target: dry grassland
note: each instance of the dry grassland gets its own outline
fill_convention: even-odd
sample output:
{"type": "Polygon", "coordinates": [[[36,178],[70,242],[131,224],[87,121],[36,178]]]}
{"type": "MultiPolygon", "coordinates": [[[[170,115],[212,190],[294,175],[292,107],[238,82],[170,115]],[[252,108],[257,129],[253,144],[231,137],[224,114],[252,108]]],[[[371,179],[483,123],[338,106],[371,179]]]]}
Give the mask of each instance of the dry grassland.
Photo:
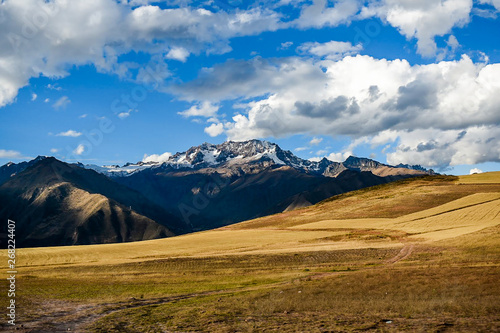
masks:
{"type": "Polygon", "coordinates": [[[458,177],[439,176],[407,180],[337,196],[311,207],[249,221],[219,229],[172,238],[134,243],[18,250],[19,323],[24,325],[20,330],[27,332],[66,330],[100,332],[270,332],[421,331],[432,332],[455,331],[493,332],[500,329],[500,172],[458,177]]]}

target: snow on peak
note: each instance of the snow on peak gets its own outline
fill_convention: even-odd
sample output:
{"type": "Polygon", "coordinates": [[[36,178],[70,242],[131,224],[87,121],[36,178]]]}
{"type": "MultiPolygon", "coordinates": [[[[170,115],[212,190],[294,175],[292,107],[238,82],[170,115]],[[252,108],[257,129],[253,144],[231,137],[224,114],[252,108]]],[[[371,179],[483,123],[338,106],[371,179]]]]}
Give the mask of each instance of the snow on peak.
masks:
{"type": "Polygon", "coordinates": [[[112,176],[127,176],[146,169],[160,168],[187,169],[215,168],[224,165],[238,165],[266,161],[270,161],[277,165],[286,165],[302,171],[320,174],[335,174],[347,168],[375,168],[384,164],[369,159],[359,158],[351,156],[343,163],[333,162],[325,158],[316,160],[305,160],[295,156],[292,152],[283,150],[276,144],[261,140],[240,141],[242,142],[228,141],[217,145],[206,143],[189,148],[187,151],[174,154],[166,153],[159,155],[145,155],[141,162],[133,163],[128,163],[121,167],[115,165],[102,167],[94,165],[88,165],[84,167],[112,176]]]}

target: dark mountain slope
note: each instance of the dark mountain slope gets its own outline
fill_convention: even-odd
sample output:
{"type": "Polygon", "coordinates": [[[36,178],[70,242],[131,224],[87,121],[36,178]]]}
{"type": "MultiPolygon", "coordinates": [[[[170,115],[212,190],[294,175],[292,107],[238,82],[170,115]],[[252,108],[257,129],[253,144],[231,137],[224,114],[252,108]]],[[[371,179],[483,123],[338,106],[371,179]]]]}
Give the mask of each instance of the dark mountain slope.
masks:
{"type": "Polygon", "coordinates": [[[155,170],[146,170],[127,177],[120,177],[115,180],[137,190],[153,201],[182,218],[196,230],[209,229],[279,212],[297,207],[313,204],[337,194],[388,182],[398,178],[376,176],[369,172],[361,172],[346,170],[335,178],[306,173],[287,166],[255,163],[254,168],[234,166],[230,169],[204,169],[193,171],[176,171],[168,168],[162,172],[152,172],[155,170]]]}
{"type": "Polygon", "coordinates": [[[171,236],[176,232],[187,230],[179,219],[167,213],[160,207],[151,203],[139,193],[112,181],[106,177],[95,172],[61,162],[53,158],[45,158],[12,177],[0,187],[0,218],[4,220],[9,219],[16,221],[16,246],[38,246],[88,244],[133,241],[171,236]]]}

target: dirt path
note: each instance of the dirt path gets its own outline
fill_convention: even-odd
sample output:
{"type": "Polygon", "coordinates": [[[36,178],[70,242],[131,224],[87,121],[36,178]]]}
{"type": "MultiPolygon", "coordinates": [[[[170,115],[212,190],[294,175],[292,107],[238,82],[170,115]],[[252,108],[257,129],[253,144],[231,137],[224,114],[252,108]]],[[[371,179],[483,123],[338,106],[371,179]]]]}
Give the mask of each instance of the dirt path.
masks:
{"type": "Polygon", "coordinates": [[[396,256],[386,261],[387,264],[394,264],[409,257],[413,252],[414,248],[414,244],[406,244],[396,256]]]}
{"type": "Polygon", "coordinates": [[[180,295],[149,299],[140,299],[132,298],[127,301],[112,303],[108,303],[76,305],[68,302],[58,301],[47,302],[45,309],[47,310],[47,315],[29,321],[21,322],[22,326],[18,325],[15,332],[38,333],[73,332],[86,332],[85,327],[106,316],[123,310],[143,307],[146,306],[166,304],[182,300],[213,295],[220,295],[245,291],[259,290],[291,284],[291,281],[285,281],[261,286],[253,286],[245,288],[210,291],[180,295]]]}
{"type": "MultiPolygon", "coordinates": [[[[397,255],[385,261],[384,260],[384,265],[391,265],[403,260],[409,257],[413,252],[414,248],[414,244],[406,244],[398,253],[397,255]]],[[[348,271],[338,271],[336,272],[330,272],[320,273],[310,276],[309,278],[316,280],[320,279],[348,273],[348,271]]],[[[365,271],[368,270],[380,269],[381,266],[371,266],[363,268],[355,270],[358,272],[361,270],[365,271]]]]}
{"type": "Polygon", "coordinates": [[[85,327],[98,320],[103,317],[122,310],[136,308],[153,305],[159,305],[192,298],[227,293],[231,291],[222,290],[224,291],[212,291],[150,299],[145,300],[132,298],[130,300],[114,303],[104,303],[92,305],[74,305],[70,303],[53,301],[51,305],[54,311],[47,314],[46,316],[22,323],[22,326],[17,327],[18,332],[42,333],[63,332],[83,332],[85,327]]]}

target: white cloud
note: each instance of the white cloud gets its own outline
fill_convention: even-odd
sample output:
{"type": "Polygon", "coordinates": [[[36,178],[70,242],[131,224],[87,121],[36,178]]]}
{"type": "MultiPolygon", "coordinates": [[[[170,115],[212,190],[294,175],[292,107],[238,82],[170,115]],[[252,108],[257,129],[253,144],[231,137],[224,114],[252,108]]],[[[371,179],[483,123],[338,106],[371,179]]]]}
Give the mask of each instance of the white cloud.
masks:
{"type": "Polygon", "coordinates": [[[81,115],[77,118],[81,119],[85,118],[89,115],[87,114],[83,114],[81,115]]]}
{"type": "Polygon", "coordinates": [[[315,27],[320,28],[326,26],[337,26],[341,24],[350,23],[360,9],[360,1],[344,0],[335,1],[333,8],[328,6],[331,1],[321,0],[314,0],[311,5],[303,7],[299,18],[295,20],[292,24],[301,28],[315,27]]]}
{"type": "Polygon", "coordinates": [[[185,117],[193,117],[197,116],[209,118],[216,116],[218,109],[219,111],[219,107],[218,105],[214,105],[207,101],[203,102],[193,106],[187,110],[177,113],[185,117]]]}
{"type": "Polygon", "coordinates": [[[223,133],[224,131],[224,127],[222,123],[219,123],[217,124],[214,123],[204,129],[204,132],[208,134],[209,136],[214,137],[215,137],[223,133]]]}
{"type": "Polygon", "coordinates": [[[481,3],[489,4],[493,6],[499,11],[500,11],[500,0],[479,0],[480,4],[481,3]]]}
{"type": "Polygon", "coordinates": [[[61,91],[62,89],[62,88],[54,84],[49,84],[48,83],[47,88],[52,90],[61,91]]]}
{"type": "MultiPolygon", "coordinates": [[[[38,0],[5,0],[0,7],[0,14],[4,19],[0,24],[0,46],[0,107],[12,102],[17,95],[19,89],[28,84],[31,78],[42,76],[57,79],[69,75],[69,69],[75,66],[92,64],[101,72],[111,73],[143,82],[147,75],[142,69],[137,76],[131,68],[138,65],[121,61],[119,57],[132,51],[150,54],[152,58],[171,59],[185,61],[190,54],[220,54],[232,50],[228,42],[231,38],[258,34],[262,32],[293,27],[304,28],[347,25],[354,20],[377,17],[397,28],[405,37],[418,39],[418,51],[424,55],[434,55],[437,51],[434,37],[448,35],[453,28],[460,27],[468,23],[473,0],[438,0],[412,1],[388,0],[370,1],[363,7],[363,1],[343,0],[333,1],[315,0],[310,3],[292,2],[296,6],[301,6],[299,18],[290,22],[280,11],[262,6],[230,11],[216,10],[217,4],[213,5],[213,10],[173,4],[166,9],[151,5],[153,1],[77,0],[42,1],[38,0]],[[27,29],[26,17],[35,17],[39,19],[31,29],[27,29]]],[[[163,65],[158,76],[160,85],[171,73],[163,65]]],[[[498,0],[481,0],[498,8],[498,0]]],[[[58,90],[62,88],[50,83],[47,88],[58,90]]],[[[286,5],[286,1],[276,6],[286,5]]],[[[290,45],[286,41],[282,47],[290,45]]]]}
{"type": "Polygon", "coordinates": [[[11,159],[23,159],[24,157],[20,152],[12,150],[8,150],[0,149],[0,158],[11,159]]]}
{"type": "Polygon", "coordinates": [[[279,48],[277,49],[281,50],[285,50],[289,48],[293,45],[293,42],[291,41],[286,41],[288,42],[283,42],[281,43],[279,48]]]}
{"type": "Polygon", "coordinates": [[[225,63],[201,71],[199,77],[195,80],[173,88],[173,91],[183,99],[191,101],[209,100],[213,102],[224,99],[230,99],[242,97],[249,98],[261,96],[274,91],[280,91],[293,90],[297,93],[297,87],[300,80],[309,89],[302,89],[300,95],[307,95],[307,91],[323,90],[327,79],[320,67],[315,65],[312,60],[304,60],[297,58],[264,59],[259,56],[248,61],[238,60],[229,60],[225,63]]]}
{"type": "Polygon", "coordinates": [[[335,162],[343,162],[350,156],[354,154],[350,151],[346,151],[344,152],[332,153],[327,156],[327,159],[332,161],[335,162]]]}
{"type": "Polygon", "coordinates": [[[470,175],[475,174],[479,174],[484,172],[482,170],[477,168],[472,168],[474,169],[471,169],[469,173],[470,175]]]}
{"type": "Polygon", "coordinates": [[[177,60],[183,62],[185,62],[189,56],[190,54],[190,52],[184,48],[182,47],[176,47],[169,50],[169,51],[166,56],[166,58],[171,59],[177,60]]]}
{"type": "Polygon", "coordinates": [[[323,140],[324,139],[320,138],[315,137],[309,141],[309,144],[312,145],[316,145],[320,144],[323,140]]]}
{"type": "Polygon", "coordinates": [[[48,98],[47,97],[44,101],[44,103],[46,103],[50,102],[50,99],[48,98]]]}
{"type": "Polygon", "coordinates": [[[50,148],[50,152],[55,154],[56,153],[60,152],[58,151],[60,150],[56,148],[52,148],[51,150],[50,148]]]}
{"type": "Polygon", "coordinates": [[[142,161],[145,162],[152,162],[163,163],[169,160],[169,158],[173,155],[169,152],[166,152],[160,155],[156,154],[149,155],[145,154],[142,161]]]}
{"type": "Polygon", "coordinates": [[[37,98],[37,94],[36,93],[32,93],[31,100],[31,101],[35,101],[37,98]]]}
{"type": "MultiPolygon", "coordinates": [[[[356,142],[375,145],[400,144],[396,150],[387,149],[388,158],[399,163],[420,164],[435,166],[478,163],[484,161],[500,161],[500,156],[489,138],[499,136],[493,132],[498,131],[500,96],[500,64],[475,63],[465,55],[459,61],[447,61],[426,65],[410,65],[406,60],[388,60],[359,55],[355,57],[346,57],[339,61],[290,58],[272,60],[254,59],[244,62],[229,61],[202,72],[199,78],[180,87],[180,92],[188,98],[197,96],[223,100],[235,100],[235,105],[244,110],[233,115],[232,120],[224,125],[228,138],[232,140],[273,137],[279,138],[297,134],[344,136],[350,137],[356,142]],[[452,145],[447,138],[433,154],[417,149],[418,144],[429,141],[428,129],[441,133],[447,133],[456,141],[462,131],[469,133],[462,140],[452,145]],[[474,140],[484,143],[484,147],[474,152],[465,146],[461,149],[471,154],[460,154],[456,147],[463,145],[471,136],[475,132],[475,140],[470,139],[469,146],[476,147],[474,140]],[[413,145],[409,145],[410,138],[418,141],[413,145]],[[241,98],[251,100],[245,103],[241,103],[241,98]]],[[[331,156],[339,161],[340,156],[331,156]]]]}
{"type": "Polygon", "coordinates": [[[470,19],[470,15],[473,5],[473,0],[433,0],[417,1],[407,0],[403,1],[399,0],[383,0],[374,2],[367,7],[363,8],[360,17],[365,18],[375,16],[379,17],[398,29],[400,33],[409,39],[416,38],[417,40],[418,51],[421,55],[429,57],[433,56],[438,52],[435,40],[435,36],[442,36],[451,32],[452,28],[457,27],[462,27],[468,23],[470,19]]]}
{"type": "Polygon", "coordinates": [[[453,53],[456,51],[456,50],[460,45],[457,39],[454,35],[450,35],[448,39],[447,44],[451,49],[453,53]]]}
{"type": "Polygon", "coordinates": [[[324,43],[312,42],[304,43],[297,49],[299,52],[306,53],[320,57],[324,57],[328,59],[334,60],[338,60],[348,55],[355,55],[359,53],[363,48],[361,44],[356,45],[352,45],[352,43],[348,42],[331,41],[324,43]]]}
{"type": "MultiPolygon", "coordinates": [[[[257,34],[263,31],[276,30],[281,26],[279,14],[267,8],[254,8],[229,12],[221,11],[213,12],[205,9],[183,6],[164,9],[146,3],[139,6],[113,0],[71,0],[44,1],[36,0],[6,0],[1,3],[0,14],[4,19],[0,24],[0,46],[0,107],[12,102],[16,96],[19,89],[28,84],[31,78],[42,76],[57,79],[68,75],[73,66],[93,64],[99,72],[115,73],[122,77],[133,76],[129,69],[130,64],[119,60],[119,56],[132,51],[164,56],[165,50],[171,50],[167,58],[184,59],[187,53],[198,53],[217,54],[229,51],[229,38],[240,36],[257,34]],[[26,18],[34,18],[38,20],[27,29],[26,18]]],[[[48,89],[61,89],[49,84],[48,89]]]]}
{"type": "Polygon", "coordinates": [[[72,130],[67,130],[69,131],[63,132],[56,134],[56,136],[73,137],[78,137],[82,135],[82,134],[83,133],[72,130]]]}
{"type": "Polygon", "coordinates": [[[130,109],[126,112],[122,112],[117,115],[119,118],[123,120],[123,119],[128,118],[131,114],[133,112],[138,112],[138,110],[136,109],[130,109]]]}
{"type": "Polygon", "coordinates": [[[413,131],[402,131],[397,133],[398,137],[398,144],[395,149],[387,154],[387,162],[394,165],[401,163],[406,164],[420,164],[429,167],[444,169],[449,166],[464,165],[472,165],[485,162],[492,161],[500,162],[500,146],[498,146],[496,138],[500,137],[500,129],[496,126],[473,126],[463,130],[452,130],[424,129],[413,131]]]}
{"type": "Polygon", "coordinates": [[[457,39],[454,35],[450,35],[448,38],[446,42],[446,47],[439,49],[438,53],[435,58],[439,61],[441,61],[444,59],[451,59],[455,58],[457,50],[460,48],[460,44],[457,39]]]}
{"type": "Polygon", "coordinates": [[[54,109],[59,110],[60,108],[64,109],[65,108],[71,103],[70,99],[66,96],[64,96],[60,98],[52,105],[54,109]]]}
{"type": "Polygon", "coordinates": [[[83,144],[79,144],[75,150],[73,150],[73,154],[77,155],[81,155],[83,154],[85,150],[85,146],[83,144]]]}
{"type": "Polygon", "coordinates": [[[319,156],[325,156],[323,155],[327,154],[328,151],[326,150],[320,150],[316,152],[316,155],[319,156]]]}
{"type": "Polygon", "coordinates": [[[308,149],[308,147],[298,147],[293,150],[299,152],[301,151],[304,151],[308,149]]]}

